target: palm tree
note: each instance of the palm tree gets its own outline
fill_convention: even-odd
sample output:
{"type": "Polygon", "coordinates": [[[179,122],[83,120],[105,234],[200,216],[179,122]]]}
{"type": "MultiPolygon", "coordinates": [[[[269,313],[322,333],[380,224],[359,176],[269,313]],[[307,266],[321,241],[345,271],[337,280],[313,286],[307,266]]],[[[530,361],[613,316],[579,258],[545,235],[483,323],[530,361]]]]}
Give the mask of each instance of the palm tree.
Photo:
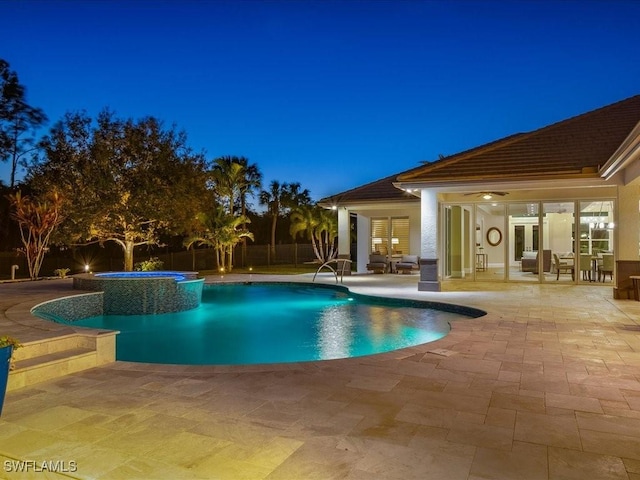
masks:
{"type": "Polygon", "coordinates": [[[311,201],[308,189],[301,190],[301,186],[299,182],[279,184],[281,183],[273,179],[269,186],[269,191],[265,190],[261,191],[259,196],[260,204],[267,206],[267,215],[271,217],[272,221],[271,228],[271,252],[272,258],[275,258],[276,252],[275,248],[276,242],[276,231],[277,221],[279,217],[294,208],[303,205],[308,205],[311,201]]]}
{"type": "Polygon", "coordinates": [[[336,257],[337,251],[337,243],[336,243],[338,228],[337,217],[332,211],[326,210],[316,205],[302,205],[292,210],[290,218],[291,222],[290,233],[295,238],[299,235],[304,235],[311,240],[314,252],[321,264],[336,257]]]}
{"type": "Polygon", "coordinates": [[[244,157],[233,157],[243,168],[243,174],[238,185],[239,196],[242,216],[247,214],[247,197],[254,194],[260,190],[262,186],[262,174],[256,164],[249,164],[247,159],[244,157]]]}
{"type": "MultiPolygon", "coordinates": [[[[228,156],[216,158],[212,171],[212,178],[216,192],[223,202],[227,203],[229,215],[233,216],[236,202],[239,199],[241,211],[241,216],[246,219],[246,215],[247,197],[261,187],[262,179],[262,175],[255,163],[250,165],[248,159],[244,157],[228,156]]],[[[246,238],[243,238],[243,253],[246,246],[246,238]]],[[[246,231],[246,225],[247,221],[242,223],[242,229],[246,231]]],[[[230,258],[229,262],[231,265],[232,261],[230,258]]]]}
{"type": "MultiPolygon", "coordinates": [[[[256,164],[249,164],[247,159],[244,157],[240,157],[235,160],[242,165],[244,170],[244,174],[238,186],[239,188],[239,194],[241,213],[242,216],[247,217],[247,197],[253,195],[261,189],[262,185],[262,174],[256,164]]],[[[246,256],[246,238],[242,238],[242,264],[244,267],[244,263],[246,256]]],[[[243,224],[242,228],[246,230],[246,224],[243,224]]]]}
{"type": "Polygon", "coordinates": [[[236,196],[239,192],[239,187],[245,175],[243,165],[236,161],[237,157],[226,156],[215,159],[211,174],[216,192],[223,202],[228,203],[228,214],[233,215],[236,196]]]}
{"type": "Polygon", "coordinates": [[[243,215],[236,216],[228,214],[223,206],[217,205],[210,214],[202,213],[197,217],[200,224],[198,231],[185,240],[184,244],[188,249],[194,245],[205,245],[215,249],[216,261],[216,265],[218,269],[223,268],[228,271],[233,270],[232,256],[232,252],[235,245],[245,238],[254,239],[253,234],[245,229],[243,226],[251,221],[243,215]]]}

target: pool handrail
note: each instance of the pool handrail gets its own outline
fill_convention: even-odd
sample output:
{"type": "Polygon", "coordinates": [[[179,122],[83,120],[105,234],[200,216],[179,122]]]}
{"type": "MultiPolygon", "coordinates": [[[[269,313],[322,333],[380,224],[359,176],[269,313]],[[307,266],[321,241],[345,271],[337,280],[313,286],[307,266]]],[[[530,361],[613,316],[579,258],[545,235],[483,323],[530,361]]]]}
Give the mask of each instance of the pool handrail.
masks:
{"type": "Polygon", "coordinates": [[[315,282],[316,277],[318,273],[323,269],[321,268],[327,267],[335,276],[336,280],[336,284],[343,283],[344,270],[346,270],[346,266],[349,265],[349,269],[351,268],[352,260],[339,258],[335,258],[327,261],[320,265],[313,277],[312,282],[315,282]],[[340,272],[340,282],[338,282],[338,269],[340,272]],[[330,265],[334,263],[336,264],[335,269],[330,265]]]}

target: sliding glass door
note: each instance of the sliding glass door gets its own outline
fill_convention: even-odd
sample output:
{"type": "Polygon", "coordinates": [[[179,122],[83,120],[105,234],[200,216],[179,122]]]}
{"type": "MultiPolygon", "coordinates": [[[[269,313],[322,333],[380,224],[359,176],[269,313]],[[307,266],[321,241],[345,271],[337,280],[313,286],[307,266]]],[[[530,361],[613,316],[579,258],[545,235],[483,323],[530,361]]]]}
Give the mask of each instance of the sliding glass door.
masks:
{"type": "Polygon", "coordinates": [[[549,253],[542,253],[542,259],[539,253],[539,237],[540,227],[539,206],[537,202],[513,203],[508,205],[508,220],[510,241],[508,247],[509,280],[532,282],[538,282],[543,271],[550,271],[551,257],[549,253]]]}
{"type": "Polygon", "coordinates": [[[524,282],[573,283],[596,282],[611,284],[615,276],[614,267],[614,201],[592,201],[540,201],[504,203],[443,204],[442,214],[443,228],[441,239],[443,243],[443,277],[452,279],[505,280],[524,282]]]}

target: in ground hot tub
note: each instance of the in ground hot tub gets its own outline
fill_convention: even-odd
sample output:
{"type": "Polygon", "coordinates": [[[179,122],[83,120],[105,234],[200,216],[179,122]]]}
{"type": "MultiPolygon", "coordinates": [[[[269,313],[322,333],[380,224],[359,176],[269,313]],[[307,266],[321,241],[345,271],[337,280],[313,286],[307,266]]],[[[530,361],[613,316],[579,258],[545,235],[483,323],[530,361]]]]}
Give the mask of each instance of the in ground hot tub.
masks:
{"type": "Polygon", "coordinates": [[[89,291],[103,291],[103,314],[108,315],[131,315],[169,313],[187,310],[198,307],[201,302],[204,278],[197,278],[197,272],[154,271],[150,272],[111,272],[75,275],[73,281],[74,289],[89,291]]]}

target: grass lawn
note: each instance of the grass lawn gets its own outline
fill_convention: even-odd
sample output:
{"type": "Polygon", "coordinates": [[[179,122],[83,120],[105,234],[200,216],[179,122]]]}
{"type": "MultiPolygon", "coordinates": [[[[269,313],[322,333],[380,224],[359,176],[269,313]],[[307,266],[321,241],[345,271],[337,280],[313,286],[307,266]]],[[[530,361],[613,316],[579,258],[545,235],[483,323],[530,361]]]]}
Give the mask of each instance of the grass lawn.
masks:
{"type": "MultiPolygon", "coordinates": [[[[297,265],[289,264],[283,265],[259,266],[248,268],[234,267],[231,273],[238,274],[275,274],[292,275],[306,273],[315,273],[319,265],[315,264],[301,264],[297,265]]],[[[199,271],[200,275],[215,275],[220,273],[215,270],[204,270],[199,271]]]]}

